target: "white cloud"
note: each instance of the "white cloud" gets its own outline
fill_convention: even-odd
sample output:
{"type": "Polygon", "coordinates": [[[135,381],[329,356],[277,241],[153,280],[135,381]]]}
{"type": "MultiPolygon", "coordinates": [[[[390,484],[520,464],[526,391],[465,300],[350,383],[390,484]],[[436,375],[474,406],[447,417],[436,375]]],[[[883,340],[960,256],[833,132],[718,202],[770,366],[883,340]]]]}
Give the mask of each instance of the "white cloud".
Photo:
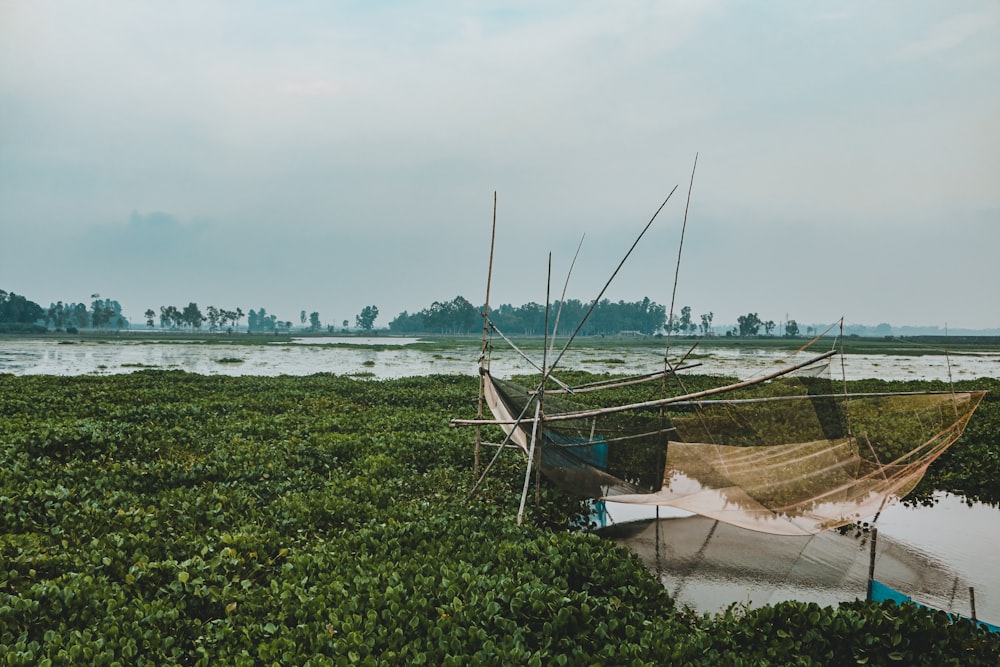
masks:
{"type": "Polygon", "coordinates": [[[927,35],[922,38],[906,44],[895,52],[896,59],[906,60],[926,57],[933,54],[958,48],[979,34],[994,31],[1000,22],[1000,6],[990,5],[978,11],[965,12],[952,16],[932,26],[927,35]]]}

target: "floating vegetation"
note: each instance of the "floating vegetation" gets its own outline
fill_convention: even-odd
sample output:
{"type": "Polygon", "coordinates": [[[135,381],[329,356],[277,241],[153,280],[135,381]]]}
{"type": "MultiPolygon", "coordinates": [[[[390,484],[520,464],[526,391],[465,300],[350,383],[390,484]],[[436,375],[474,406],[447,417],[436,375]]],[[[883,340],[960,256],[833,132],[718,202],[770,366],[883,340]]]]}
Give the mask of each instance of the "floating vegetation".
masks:
{"type": "MultiPolygon", "coordinates": [[[[475,498],[468,499],[472,464],[467,434],[445,426],[457,407],[472,415],[475,378],[438,376],[366,383],[330,374],[296,377],[226,377],[143,369],[136,373],[95,378],[0,375],[0,458],[3,462],[0,588],[0,651],[4,664],[673,664],[714,665],[742,659],[748,664],[935,664],[996,665],[1000,639],[915,605],[889,608],[857,601],[830,608],[799,601],[705,617],[674,607],[667,591],[636,557],[608,541],[564,529],[581,505],[545,484],[525,526],[513,524],[524,467],[517,456],[502,456],[475,498]]],[[[941,480],[986,491],[994,486],[996,459],[1000,405],[991,402],[978,412],[968,430],[968,457],[941,460],[941,480]]],[[[1000,379],[976,381],[1000,393],[1000,379]]]]}
{"type": "Polygon", "coordinates": [[[136,362],[134,363],[124,363],[119,366],[125,368],[158,368],[158,365],[153,365],[136,362]]]}
{"type": "Polygon", "coordinates": [[[225,357],[216,360],[216,363],[225,364],[239,364],[244,363],[244,359],[233,357],[225,357]]]}
{"type": "Polygon", "coordinates": [[[375,365],[375,361],[373,360],[364,360],[366,361],[362,362],[362,366],[369,367],[374,367],[375,365]]]}

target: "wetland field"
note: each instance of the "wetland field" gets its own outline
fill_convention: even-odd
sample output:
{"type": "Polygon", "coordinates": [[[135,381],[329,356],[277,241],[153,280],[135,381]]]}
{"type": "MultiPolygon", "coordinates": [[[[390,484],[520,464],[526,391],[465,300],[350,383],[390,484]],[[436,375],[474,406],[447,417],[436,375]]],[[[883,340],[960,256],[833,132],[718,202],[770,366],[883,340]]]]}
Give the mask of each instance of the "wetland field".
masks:
{"type": "MultiPolygon", "coordinates": [[[[569,527],[590,516],[588,507],[543,483],[522,527],[514,523],[524,464],[514,452],[502,457],[481,490],[472,498],[471,433],[447,427],[451,417],[475,415],[479,340],[369,341],[286,340],[210,342],[145,335],[124,340],[74,337],[0,338],[0,654],[12,665],[69,664],[313,664],[931,664],[996,665],[1000,636],[920,607],[865,603],[863,588],[854,592],[856,551],[864,550],[865,531],[761,552],[757,560],[740,535],[721,534],[699,564],[684,551],[704,538],[707,528],[690,518],[618,517],[615,537],[569,527]],[[811,575],[805,561],[830,578],[843,571],[838,592],[814,581],[824,595],[788,589],[811,575]],[[781,590],[764,593],[731,576],[734,570],[753,572],[781,590]],[[784,568],[773,550],[802,555],[784,568]]],[[[1000,524],[1000,383],[996,347],[907,356],[868,348],[855,354],[882,371],[846,378],[859,391],[903,384],[886,370],[897,356],[909,386],[970,386],[990,390],[962,439],[931,468],[914,497],[951,517],[936,525],[903,513],[886,526],[885,570],[939,602],[966,616],[963,587],[976,586],[979,619],[997,623],[1000,587],[988,574],[1000,570],[988,550],[1000,524]],[[985,548],[975,555],[947,532],[964,508],[971,513],[960,531],[985,548]],[[922,531],[933,534],[921,544],[909,542],[922,531]]],[[[603,340],[582,348],[565,365],[599,375],[633,372],[636,359],[662,365],[662,345],[603,340]]],[[[761,371],[731,369],[739,363],[766,368],[777,362],[778,350],[706,346],[694,384],[761,371]]],[[[497,355],[493,365],[514,375],[532,372],[520,360],[497,355]]],[[[539,342],[523,342],[529,355],[541,351],[539,342]]]]}

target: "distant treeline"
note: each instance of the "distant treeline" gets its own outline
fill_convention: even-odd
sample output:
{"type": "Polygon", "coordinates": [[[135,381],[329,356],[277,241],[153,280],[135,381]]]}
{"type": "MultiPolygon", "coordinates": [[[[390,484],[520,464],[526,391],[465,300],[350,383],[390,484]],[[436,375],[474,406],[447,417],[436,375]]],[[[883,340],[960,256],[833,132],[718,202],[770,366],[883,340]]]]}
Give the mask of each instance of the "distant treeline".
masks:
{"type": "Polygon", "coordinates": [[[122,313],[121,306],[118,301],[111,299],[101,299],[96,296],[90,307],[82,303],[71,303],[65,304],[61,301],[50,305],[45,311],[45,323],[48,328],[57,329],[81,329],[85,328],[100,329],[114,329],[118,330],[128,328],[129,324],[127,319],[122,313]]]}
{"type": "MultiPolygon", "coordinates": [[[[777,322],[760,318],[755,311],[739,316],[736,324],[714,327],[712,311],[693,316],[691,306],[683,306],[671,319],[665,307],[647,298],[633,302],[601,300],[579,330],[584,336],[633,334],[654,335],[669,331],[681,335],[720,335],[743,338],[811,336],[827,328],[828,324],[801,326],[793,319],[777,322]]],[[[58,301],[45,308],[21,295],[0,290],[0,333],[43,333],[48,330],[72,332],[84,329],[121,330],[132,326],[118,301],[93,294],[91,304],[58,301]]],[[[146,327],[200,331],[206,324],[209,331],[231,332],[241,329],[243,318],[247,318],[246,331],[250,333],[288,333],[297,325],[289,320],[280,320],[263,307],[245,314],[241,308],[229,309],[209,306],[203,311],[195,302],[183,307],[160,306],[158,312],[150,308],[143,313],[146,327]]],[[[414,313],[402,312],[387,325],[393,334],[430,334],[467,335],[481,331],[483,306],[475,306],[461,295],[449,301],[435,301],[429,307],[414,313]]],[[[933,344],[960,343],[965,339],[982,342],[985,336],[996,336],[1000,330],[955,330],[949,335],[936,327],[894,327],[886,322],[873,327],[851,323],[844,327],[844,335],[866,337],[904,337],[933,344]]],[[[518,306],[503,304],[490,310],[490,319],[500,331],[513,335],[542,335],[545,329],[545,306],[534,302],[518,306]]],[[[558,315],[558,334],[574,331],[592,304],[571,299],[553,303],[549,313],[551,327],[558,315]]],[[[350,323],[347,319],[323,326],[318,312],[302,310],[298,322],[301,331],[347,331],[350,323]]],[[[371,332],[380,310],[371,304],[355,317],[355,327],[371,332]]]]}
{"type": "MultiPolygon", "coordinates": [[[[613,335],[625,332],[651,335],[662,332],[667,322],[666,307],[645,298],[640,301],[632,302],[603,300],[597,303],[593,311],[580,330],[580,335],[613,335]]],[[[475,307],[461,295],[450,301],[436,301],[429,307],[411,314],[404,311],[389,323],[390,332],[397,333],[468,334],[481,329],[484,306],[475,307]]],[[[499,330],[514,335],[540,335],[545,332],[546,306],[531,302],[520,306],[507,304],[491,309],[489,318],[499,330]]],[[[591,305],[574,299],[554,302],[549,311],[550,329],[554,324],[558,314],[560,331],[569,332],[575,330],[591,305]]],[[[699,328],[690,321],[690,308],[684,330],[693,333],[699,328]]]]}
{"type": "Polygon", "coordinates": [[[47,310],[22,296],[0,290],[0,332],[43,332],[49,329],[74,330],[81,328],[92,328],[97,329],[112,328],[119,329],[128,327],[128,320],[122,315],[120,304],[116,301],[96,298],[90,307],[81,303],[71,303],[65,304],[61,301],[51,305],[47,310]]]}
{"type": "MultiPolygon", "coordinates": [[[[238,308],[232,311],[214,306],[208,306],[204,314],[196,302],[191,302],[186,306],[181,308],[171,305],[159,307],[159,326],[164,329],[189,327],[193,330],[200,329],[203,324],[208,323],[210,330],[214,331],[220,328],[227,328],[228,325],[237,326],[239,322],[244,316],[242,309],[238,308]]],[[[154,327],[157,314],[153,309],[147,309],[144,314],[146,323],[149,328],[154,327]]]]}
{"type": "Polygon", "coordinates": [[[0,333],[9,333],[25,331],[31,331],[38,327],[37,323],[43,316],[43,310],[39,305],[20,295],[0,290],[0,333]]]}

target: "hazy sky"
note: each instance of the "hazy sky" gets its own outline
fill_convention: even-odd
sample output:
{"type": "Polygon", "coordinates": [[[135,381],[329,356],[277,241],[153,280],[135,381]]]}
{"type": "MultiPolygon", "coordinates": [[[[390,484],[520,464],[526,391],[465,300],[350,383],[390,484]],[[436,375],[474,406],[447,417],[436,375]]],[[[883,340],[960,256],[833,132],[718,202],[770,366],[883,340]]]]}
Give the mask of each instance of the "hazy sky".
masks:
{"type": "Polygon", "coordinates": [[[576,247],[584,239],[567,295],[592,299],[672,186],[681,185],[606,297],[670,303],[684,204],[695,153],[699,154],[676,301],[727,324],[749,311],[776,321],[914,324],[977,328],[1000,327],[1000,3],[993,1],[564,2],[92,1],[84,2],[0,0],[0,287],[46,305],[55,300],[89,302],[91,293],[118,300],[133,320],[162,305],[260,308],[297,322],[300,310],[319,311],[324,323],[351,320],[368,303],[380,308],[378,324],[458,295],[483,303],[494,191],[498,192],[498,225],[492,303],[545,302],[548,253],[552,252],[553,296],[558,298],[576,247]]]}

